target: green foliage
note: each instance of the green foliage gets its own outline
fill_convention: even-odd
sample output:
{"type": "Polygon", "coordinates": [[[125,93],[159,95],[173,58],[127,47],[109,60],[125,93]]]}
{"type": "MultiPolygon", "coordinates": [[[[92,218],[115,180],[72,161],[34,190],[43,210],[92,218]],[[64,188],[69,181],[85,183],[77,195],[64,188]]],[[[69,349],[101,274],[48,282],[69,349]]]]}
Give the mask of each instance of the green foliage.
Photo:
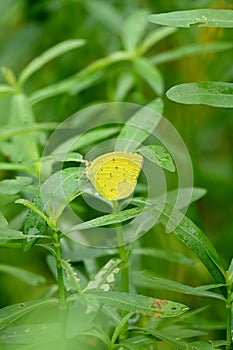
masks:
{"type": "MultiPolygon", "coordinates": [[[[229,29],[233,23],[233,12],[225,2],[226,9],[213,9],[216,4],[206,0],[194,4],[172,1],[157,3],[147,1],[142,9],[140,2],[72,1],[57,1],[56,5],[48,1],[9,1],[0,3],[4,36],[0,35],[2,71],[3,81],[0,85],[1,128],[0,139],[0,277],[1,281],[0,348],[8,350],[51,349],[100,350],[129,349],[133,350],[174,349],[188,350],[231,349],[233,261],[232,256],[232,222],[226,218],[230,210],[232,177],[230,152],[232,148],[227,136],[231,139],[229,110],[232,106],[232,83],[228,82],[232,76],[230,49],[232,45],[229,29]],[[132,198],[110,202],[100,196],[87,178],[85,167],[90,160],[107,151],[134,152],[143,155],[143,167],[132,198]],[[192,157],[196,183],[202,187],[193,187],[187,177],[179,189],[180,178],[186,174],[185,162],[186,152],[176,147],[173,131],[167,128],[163,114],[172,122],[186,140],[192,157]],[[207,152],[224,154],[224,167],[213,158],[220,175],[216,181],[207,152]],[[219,109],[193,109],[171,103],[198,104],[224,108],[224,119],[219,109]],[[174,149],[161,142],[164,133],[174,149]],[[202,167],[202,159],[211,176],[206,175],[202,167]],[[151,23],[165,26],[155,28],[151,23]]],[[[131,172],[135,169],[130,165],[123,171],[131,172]]]]}

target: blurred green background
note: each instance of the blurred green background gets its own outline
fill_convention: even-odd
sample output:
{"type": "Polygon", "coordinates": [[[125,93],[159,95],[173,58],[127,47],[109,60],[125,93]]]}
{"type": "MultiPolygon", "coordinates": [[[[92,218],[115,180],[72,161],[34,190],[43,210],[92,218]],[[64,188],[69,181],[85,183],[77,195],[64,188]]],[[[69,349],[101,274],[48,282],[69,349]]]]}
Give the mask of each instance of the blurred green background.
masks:
{"type": "MultiPolygon", "coordinates": [[[[147,9],[148,14],[196,8],[218,8],[233,9],[233,0],[199,0],[195,1],[183,0],[168,0],[164,1],[148,0],[111,0],[107,1],[87,0],[1,0],[0,5],[0,65],[10,67],[17,76],[26,64],[32,59],[53,45],[67,39],[78,38],[86,40],[86,45],[65,54],[47,64],[40,72],[33,75],[26,85],[25,92],[29,93],[63,79],[83,69],[88,65],[123,47],[120,38],[121,25],[130,14],[139,9],[147,9]],[[117,17],[108,15],[113,11],[117,17]]],[[[164,96],[165,109],[164,116],[176,127],[186,144],[193,162],[195,185],[207,189],[206,196],[191,206],[187,215],[197,223],[213,243],[221,257],[226,269],[232,257],[233,235],[233,200],[233,159],[232,155],[233,141],[233,122],[231,110],[210,107],[201,105],[197,106],[178,105],[170,101],[164,96]]],[[[78,94],[68,94],[48,99],[36,105],[34,109],[37,122],[53,121],[60,122],[75,112],[95,103],[114,101],[114,91],[119,73],[128,69],[127,64],[120,63],[112,66],[104,72],[105,78],[78,94]]],[[[198,81],[233,81],[232,51],[228,50],[215,53],[201,54],[182,58],[158,65],[165,82],[165,91],[174,85],[185,82],[198,81]]],[[[180,29],[163,40],[149,51],[150,56],[193,43],[204,43],[210,41],[232,41],[232,30],[216,28],[202,28],[194,27],[190,29],[180,29]]],[[[194,270],[147,258],[142,260],[142,266],[150,269],[163,276],[184,283],[195,285],[211,283],[211,278],[201,264],[194,270]]],[[[43,274],[49,281],[53,281],[46,265],[42,249],[37,248],[26,254],[15,250],[0,249],[1,261],[13,265],[26,267],[33,271],[43,274]]],[[[44,288],[29,287],[9,276],[2,275],[0,279],[2,285],[1,292],[1,306],[27,299],[33,299],[40,296],[44,288]]],[[[175,250],[191,256],[190,252],[173,238],[165,234],[159,226],[144,236],[141,241],[145,246],[175,250]]],[[[156,97],[150,87],[144,86],[140,94],[135,88],[123,101],[145,104],[156,97]]],[[[3,126],[8,123],[10,104],[10,97],[1,97],[0,102],[0,122],[3,126]]],[[[167,293],[169,297],[186,303],[194,308],[203,304],[199,300],[167,293]]],[[[215,317],[225,317],[220,304],[216,301],[215,317]]],[[[8,211],[8,219],[13,220],[15,213],[15,205],[11,204],[8,211]]],[[[16,175],[1,171],[0,174],[1,180],[16,175]]],[[[156,27],[148,22],[148,33],[156,27]]],[[[160,290],[156,295],[165,297],[160,290]]],[[[3,75],[0,82],[4,82],[3,75]]]]}

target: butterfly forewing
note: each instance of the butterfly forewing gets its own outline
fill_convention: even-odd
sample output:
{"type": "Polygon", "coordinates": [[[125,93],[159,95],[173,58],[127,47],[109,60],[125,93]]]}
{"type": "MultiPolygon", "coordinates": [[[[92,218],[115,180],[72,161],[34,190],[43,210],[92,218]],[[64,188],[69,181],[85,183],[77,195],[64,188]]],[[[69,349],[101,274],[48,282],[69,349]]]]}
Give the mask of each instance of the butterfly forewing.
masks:
{"type": "Polygon", "coordinates": [[[129,196],[134,190],[137,183],[137,179],[141,169],[142,165],[143,159],[141,155],[135,153],[123,152],[113,152],[111,153],[105,154],[97,158],[88,166],[87,170],[87,174],[90,180],[93,184],[99,193],[106,199],[111,200],[115,200],[125,198],[129,196]]]}

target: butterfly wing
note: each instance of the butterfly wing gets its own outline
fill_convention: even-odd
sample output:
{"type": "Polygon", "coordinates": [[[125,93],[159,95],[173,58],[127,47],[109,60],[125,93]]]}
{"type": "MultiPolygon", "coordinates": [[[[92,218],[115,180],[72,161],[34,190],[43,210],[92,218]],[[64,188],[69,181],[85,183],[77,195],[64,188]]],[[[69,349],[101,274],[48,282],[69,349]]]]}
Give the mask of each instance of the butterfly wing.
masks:
{"type": "Polygon", "coordinates": [[[95,159],[87,169],[87,174],[89,178],[97,190],[105,199],[110,200],[115,200],[125,198],[129,196],[133,192],[135,188],[137,183],[137,179],[141,169],[142,165],[143,159],[141,155],[135,153],[123,152],[113,152],[101,156],[95,159]]]}

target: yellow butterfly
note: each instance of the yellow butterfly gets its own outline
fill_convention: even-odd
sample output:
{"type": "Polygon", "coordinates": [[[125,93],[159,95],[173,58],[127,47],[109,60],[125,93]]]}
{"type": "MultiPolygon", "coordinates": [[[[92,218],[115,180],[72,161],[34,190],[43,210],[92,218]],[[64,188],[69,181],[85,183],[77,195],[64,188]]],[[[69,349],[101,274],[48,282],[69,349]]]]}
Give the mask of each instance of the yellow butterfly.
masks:
{"type": "Polygon", "coordinates": [[[110,200],[116,200],[125,198],[129,196],[134,190],[136,186],[138,177],[143,163],[143,157],[137,153],[127,152],[112,152],[101,155],[92,161],[93,162],[87,164],[86,173],[88,177],[96,189],[105,199],[110,200]]]}

